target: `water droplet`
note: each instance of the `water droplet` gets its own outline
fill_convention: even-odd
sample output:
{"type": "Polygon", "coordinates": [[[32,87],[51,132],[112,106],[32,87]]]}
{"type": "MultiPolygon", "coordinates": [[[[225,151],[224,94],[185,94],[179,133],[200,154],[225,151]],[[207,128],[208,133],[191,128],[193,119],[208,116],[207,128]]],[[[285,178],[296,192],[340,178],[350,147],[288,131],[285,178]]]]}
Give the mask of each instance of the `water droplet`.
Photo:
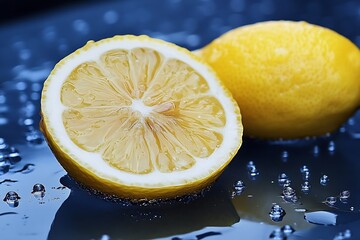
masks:
{"type": "Polygon", "coordinates": [[[279,205],[278,204],[274,204],[272,207],[270,212],[269,215],[272,220],[276,222],[282,221],[282,220],[286,213],[284,209],[279,205]]]}
{"type": "Polygon", "coordinates": [[[270,234],[269,239],[278,240],[286,240],[287,238],[284,232],[281,231],[281,229],[276,229],[270,234]]]}
{"type": "Polygon", "coordinates": [[[306,172],[305,172],[302,174],[303,178],[304,181],[308,181],[309,180],[311,175],[309,171],[308,171],[306,172]]]}
{"type": "Polygon", "coordinates": [[[326,186],[330,180],[328,176],[326,175],[322,175],[324,176],[321,176],[320,180],[320,184],[324,186],[326,186]]]}
{"type": "Polygon", "coordinates": [[[0,138],[0,152],[3,150],[7,149],[9,147],[8,144],[6,144],[5,140],[2,138],[0,138]]]}
{"type": "Polygon", "coordinates": [[[349,208],[351,210],[349,211],[354,211],[354,207],[353,206],[349,208]]]}
{"type": "Polygon", "coordinates": [[[103,234],[99,240],[110,240],[110,236],[106,234],[104,234],[104,236],[103,234]]]}
{"type": "Polygon", "coordinates": [[[295,233],[295,229],[290,225],[284,225],[281,229],[281,230],[284,234],[288,236],[289,235],[291,235],[294,231],[295,233]]]}
{"type": "Polygon", "coordinates": [[[19,162],[22,159],[20,154],[18,150],[16,148],[12,147],[11,146],[10,151],[8,155],[8,158],[11,164],[15,164],[19,162]]]}
{"type": "Polygon", "coordinates": [[[294,211],[297,212],[306,212],[307,210],[303,208],[295,208],[294,211]]]}
{"type": "Polygon", "coordinates": [[[313,154],[315,157],[319,155],[320,151],[319,146],[317,145],[315,145],[313,149],[313,154]]]}
{"type": "Polygon", "coordinates": [[[280,174],[279,174],[278,179],[278,183],[281,187],[282,186],[285,184],[286,180],[289,180],[288,175],[287,177],[286,173],[282,173],[280,174]]]}
{"type": "Polygon", "coordinates": [[[251,180],[255,180],[256,178],[259,174],[259,172],[255,165],[253,161],[249,161],[247,165],[247,168],[249,176],[251,180]]]}
{"type": "Polygon", "coordinates": [[[36,198],[40,200],[42,200],[45,195],[46,190],[45,189],[44,185],[43,185],[39,183],[38,183],[33,186],[33,191],[31,192],[34,196],[36,198]]]}
{"type": "Polygon", "coordinates": [[[283,195],[286,196],[292,196],[296,194],[294,189],[290,187],[284,187],[283,191],[283,195]]]}
{"type": "Polygon", "coordinates": [[[4,154],[0,153],[0,175],[2,175],[8,172],[9,172],[10,167],[10,163],[7,161],[2,159],[5,159],[4,154]]]}
{"type": "Polygon", "coordinates": [[[291,185],[291,181],[292,180],[289,179],[285,180],[285,181],[283,185],[283,187],[289,187],[291,185]]]}
{"type": "Polygon", "coordinates": [[[311,186],[309,182],[307,181],[305,181],[305,182],[301,184],[301,191],[306,194],[309,193],[311,186]]]}
{"type": "Polygon", "coordinates": [[[27,86],[27,83],[25,82],[20,81],[19,83],[18,81],[15,85],[15,87],[18,91],[22,91],[26,90],[27,86]]]}
{"type": "Polygon", "coordinates": [[[310,171],[308,167],[305,165],[303,165],[300,169],[300,171],[303,175],[305,172],[309,172],[310,171]]]}
{"type": "Polygon", "coordinates": [[[335,150],[335,145],[334,141],[330,141],[328,145],[328,150],[330,154],[333,154],[335,150]]]}
{"type": "Polygon", "coordinates": [[[34,122],[33,119],[29,118],[24,118],[26,119],[20,119],[19,122],[20,125],[28,126],[32,126],[34,122]]]}
{"type": "Polygon", "coordinates": [[[233,185],[233,190],[232,195],[233,197],[239,195],[244,191],[245,187],[245,185],[243,181],[240,180],[236,181],[233,185]]]}
{"type": "Polygon", "coordinates": [[[44,142],[44,138],[42,133],[40,131],[33,129],[25,133],[26,139],[26,141],[30,144],[35,145],[39,145],[43,143],[44,142]]]}
{"type": "Polygon", "coordinates": [[[298,200],[298,196],[297,198],[296,193],[294,189],[289,186],[285,187],[284,187],[282,195],[283,199],[287,202],[289,202],[296,203],[298,200]]]}
{"type": "Polygon", "coordinates": [[[315,211],[317,212],[313,212],[305,213],[304,216],[305,220],[310,223],[320,225],[330,226],[331,225],[336,225],[337,223],[337,214],[325,211],[315,211]]]}
{"type": "Polygon", "coordinates": [[[340,193],[339,198],[342,203],[347,203],[349,198],[350,198],[350,191],[346,190],[345,190],[341,192],[340,193]]]}
{"type": "Polygon", "coordinates": [[[350,239],[351,237],[351,231],[348,229],[343,232],[339,232],[334,238],[334,240],[341,240],[350,239]]]}
{"type": "Polygon", "coordinates": [[[332,206],[336,203],[337,199],[336,197],[330,196],[331,197],[327,197],[325,201],[325,204],[329,206],[332,206]]]}
{"type": "Polygon", "coordinates": [[[4,201],[11,207],[17,207],[19,205],[19,201],[20,197],[17,193],[13,191],[9,191],[5,196],[3,200],[4,201]]]}
{"type": "Polygon", "coordinates": [[[249,161],[247,165],[247,168],[248,170],[254,166],[255,166],[254,162],[253,161],[249,161]]]}
{"type": "Polygon", "coordinates": [[[252,166],[254,167],[250,168],[248,172],[251,177],[255,177],[259,175],[259,172],[257,168],[255,167],[257,166],[252,166]]]}
{"type": "Polygon", "coordinates": [[[283,151],[281,155],[281,158],[283,162],[286,162],[287,161],[289,156],[288,151],[283,151]]]}

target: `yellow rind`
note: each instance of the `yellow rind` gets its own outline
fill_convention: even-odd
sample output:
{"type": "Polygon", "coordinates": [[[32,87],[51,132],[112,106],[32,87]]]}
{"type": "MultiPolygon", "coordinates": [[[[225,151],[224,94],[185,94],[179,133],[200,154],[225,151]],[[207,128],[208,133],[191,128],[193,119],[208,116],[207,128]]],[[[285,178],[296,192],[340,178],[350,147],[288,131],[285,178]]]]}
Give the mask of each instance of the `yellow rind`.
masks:
{"type": "Polygon", "coordinates": [[[50,148],[59,162],[72,178],[91,189],[97,190],[109,195],[114,195],[118,197],[135,201],[139,200],[168,199],[186,195],[198,192],[208,186],[215,181],[224,170],[227,165],[229,164],[240,148],[242,144],[243,129],[241,119],[240,109],[229,90],[224,86],[210,66],[202,59],[185,49],[158,39],[152,39],[145,35],[139,36],[126,35],[122,36],[115,36],[112,38],[104,39],[97,42],[90,41],[84,46],[61,60],[53,69],[44,84],[41,101],[41,115],[40,128],[44,135],[50,148]],[[129,185],[101,177],[91,170],[85,168],[76,161],[76,157],[69,154],[70,151],[60,144],[62,142],[52,134],[53,131],[50,126],[49,120],[44,112],[43,107],[45,105],[47,89],[51,81],[56,81],[52,78],[57,74],[57,69],[70,59],[76,57],[80,52],[89,50],[90,48],[95,47],[107,41],[121,40],[124,39],[132,39],[148,41],[155,41],[159,43],[168,45],[180,51],[185,53],[190,57],[206,66],[207,70],[217,77],[215,79],[221,87],[226,96],[230,99],[234,109],[234,113],[237,117],[236,121],[238,129],[237,139],[232,140],[238,143],[236,147],[232,149],[223,165],[203,178],[197,179],[190,179],[182,184],[176,185],[166,185],[155,187],[149,187],[129,185]]]}
{"type": "Polygon", "coordinates": [[[313,136],[321,136],[337,129],[352,115],[360,108],[360,49],[348,39],[329,29],[303,22],[281,21],[268,21],[240,27],[226,33],[194,53],[206,61],[218,74],[220,78],[232,93],[241,108],[245,135],[262,139],[295,139],[313,136]],[[264,44],[272,43],[276,46],[283,44],[280,40],[288,42],[284,47],[290,57],[296,53],[297,58],[288,57],[288,59],[297,59],[299,64],[288,65],[288,72],[283,75],[275,70],[281,69],[275,66],[284,66],[285,58],[281,58],[281,53],[276,59],[271,48],[264,44]],[[274,82],[270,85],[268,79],[286,77],[295,81],[292,87],[284,90],[285,84],[274,82]],[[281,27],[294,31],[294,35],[282,35],[281,27]],[[276,35],[278,39],[263,35],[258,31],[266,31],[263,29],[276,35]],[[296,69],[304,70],[304,76],[295,72],[296,69]],[[312,62],[318,56],[323,56],[320,62],[312,62]],[[306,85],[311,86],[302,92],[301,87],[306,85]],[[295,32],[301,28],[302,38],[295,32]],[[308,44],[309,40],[317,42],[313,45],[308,44]],[[327,77],[332,70],[335,76],[327,77]],[[328,59],[319,53],[327,53],[328,59]],[[309,60],[299,61],[303,60],[307,55],[309,60]],[[308,78],[314,81],[304,81],[308,78]],[[318,78],[312,76],[319,74],[318,78]],[[276,65],[277,61],[282,64],[276,65]],[[324,72],[328,72],[327,76],[324,72]]]}

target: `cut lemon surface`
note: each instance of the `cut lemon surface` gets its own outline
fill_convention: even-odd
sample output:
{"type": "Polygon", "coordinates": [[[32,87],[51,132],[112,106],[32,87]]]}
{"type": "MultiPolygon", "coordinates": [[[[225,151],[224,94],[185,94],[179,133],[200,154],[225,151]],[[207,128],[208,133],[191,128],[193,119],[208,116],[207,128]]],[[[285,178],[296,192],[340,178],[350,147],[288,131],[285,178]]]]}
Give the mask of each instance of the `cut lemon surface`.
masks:
{"type": "Polygon", "coordinates": [[[86,186],[104,193],[130,199],[148,199],[171,198],[196,192],[207,186],[216,179],[235,155],[242,143],[242,128],[240,111],[237,104],[230,93],[218,79],[215,73],[204,63],[190,52],[173,44],[143,36],[127,36],[114,37],[96,42],[91,41],[59,62],[55,67],[46,81],[42,92],[41,107],[42,118],[41,127],[50,147],[59,161],[72,177],[86,186]]]}

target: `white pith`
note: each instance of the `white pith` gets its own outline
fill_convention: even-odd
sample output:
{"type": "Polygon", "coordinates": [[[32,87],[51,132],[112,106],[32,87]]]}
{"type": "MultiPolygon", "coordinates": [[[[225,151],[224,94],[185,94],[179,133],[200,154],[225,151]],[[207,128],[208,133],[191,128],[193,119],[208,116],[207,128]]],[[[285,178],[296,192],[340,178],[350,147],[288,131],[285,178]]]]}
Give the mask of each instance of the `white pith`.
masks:
{"type": "MultiPolygon", "coordinates": [[[[182,185],[195,180],[205,178],[220,168],[222,168],[237,149],[241,138],[242,133],[235,107],[234,102],[226,95],[215,76],[205,65],[188,56],[188,54],[160,42],[129,39],[114,38],[113,40],[102,41],[101,44],[95,43],[89,43],[90,47],[85,51],[76,52],[66,58],[66,60],[58,64],[45,84],[43,93],[42,106],[43,116],[49,131],[56,141],[66,152],[71,154],[72,158],[80,165],[102,178],[129,186],[158,187],[177,185],[182,185]],[[210,89],[209,94],[215,96],[221,104],[224,110],[226,118],[226,124],[224,128],[219,131],[223,134],[223,143],[207,158],[198,158],[194,157],[196,164],[189,169],[181,171],[174,171],[170,173],[162,173],[156,170],[147,174],[135,174],[119,170],[111,166],[103,160],[100,153],[87,152],[77,146],[69,137],[62,121],[62,112],[67,108],[61,103],[60,90],[65,80],[75,67],[84,62],[99,59],[104,52],[115,49],[124,49],[129,50],[137,47],[154,49],[168,58],[172,58],[181,60],[189,65],[206,79],[210,89]]],[[[145,116],[153,109],[146,106],[139,100],[134,100],[131,108],[140,112],[145,116]]]]}

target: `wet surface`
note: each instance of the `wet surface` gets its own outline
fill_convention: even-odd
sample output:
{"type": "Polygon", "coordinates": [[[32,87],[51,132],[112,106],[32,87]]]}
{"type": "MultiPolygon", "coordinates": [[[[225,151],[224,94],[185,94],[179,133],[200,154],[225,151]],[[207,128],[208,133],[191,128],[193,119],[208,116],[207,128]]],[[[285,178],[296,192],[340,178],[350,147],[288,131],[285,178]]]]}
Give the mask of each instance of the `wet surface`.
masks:
{"type": "Polygon", "coordinates": [[[328,2],[323,6],[321,2],[305,1],[291,3],[284,1],[278,5],[273,1],[171,1],[130,1],[95,3],[89,5],[63,9],[19,22],[0,26],[0,48],[1,52],[0,65],[0,196],[3,200],[0,205],[0,239],[164,239],[240,239],[302,239],[360,239],[360,174],[360,163],[358,159],[360,152],[360,111],[356,114],[335,133],[321,138],[285,142],[277,141],[270,142],[246,139],[239,153],[214,185],[200,196],[165,203],[141,205],[130,205],[115,201],[105,200],[82,188],[71,179],[58,163],[44,141],[38,126],[42,84],[56,62],[91,39],[96,40],[118,34],[146,34],[173,42],[193,50],[201,47],[222,33],[234,27],[258,21],[273,19],[302,19],[329,27],[343,34],[359,45],[360,41],[360,5],[357,1],[328,2]]]}

